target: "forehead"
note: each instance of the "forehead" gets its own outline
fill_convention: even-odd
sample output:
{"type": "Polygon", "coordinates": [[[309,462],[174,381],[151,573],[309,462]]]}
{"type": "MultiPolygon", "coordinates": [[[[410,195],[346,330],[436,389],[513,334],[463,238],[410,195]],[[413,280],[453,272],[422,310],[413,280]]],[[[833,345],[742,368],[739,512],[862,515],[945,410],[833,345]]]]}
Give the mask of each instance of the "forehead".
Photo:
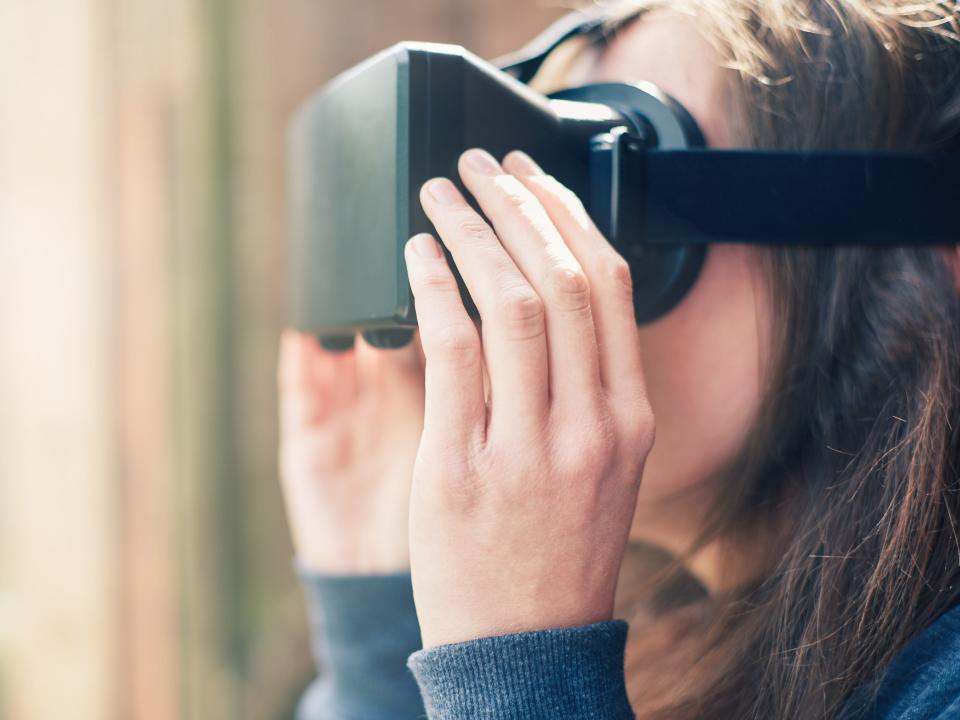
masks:
{"type": "Polygon", "coordinates": [[[605,47],[593,47],[572,70],[571,81],[577,84],[604,82],[651,82],[680,102],[694,116],[711,147],[729,146],[730,136],[726,110],[730,72],[721,67],[719,53],[700,33],[693,19],[673,12],[657,11],[645,15],[619,31],[605,47]]]}

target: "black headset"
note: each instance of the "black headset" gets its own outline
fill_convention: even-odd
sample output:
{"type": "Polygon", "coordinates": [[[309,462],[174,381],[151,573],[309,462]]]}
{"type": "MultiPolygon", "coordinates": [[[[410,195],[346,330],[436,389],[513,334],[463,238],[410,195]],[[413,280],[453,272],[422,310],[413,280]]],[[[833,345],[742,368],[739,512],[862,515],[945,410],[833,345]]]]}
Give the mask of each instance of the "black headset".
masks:
{"type": "MultiPolygon", "coordinates": [[[[942,150],[926,152],[710,149],[692,115],[677,101],[648,83],[601,83],[563,89],[544,98],[521,93],[556,47],[577,35],[601,43],[638,14],[627,15],[614,24],[602,7],[567,14],[516,53],[487,64],[459,47],[402,44],[341,76],[334,90],[308,105],[301,118],[295,156],[301,175],[302,273],[305,290],[299,304],[308,310],[304,327],[319,327],[318,306],[335,334],[320,337],[324,348],[345,349],[353,344],[353,335],[342,334],[343,320],[387,320],[386,327],[367,326],[362,332],[368,343],[381,348],[404,346],[412,335],[412,306],[406,286],[385,268],[378,269],[387,292],[370,304],[354,302],[354,286],[371,260],[350,242],[354,212],[366,205],[346,199],[346,209],[333,205],[344,179],[328,170],[343,161],[341,142],[351,143],[355,114],[368,106],[393,152],[362,165],[364,172],[399,171],[407,181],[452,171],[445,164],[463,142],[492,143],[488,149],[518,147],[545,154],[545,169],[561,160],[547,152],[565,126],[574,130],[578,167],[568,175],[599,228],[631,266],[636,322],[645,324],[665,315],[685,297],[698,278],[711,243],[810,246],[890,246],[953,245],[960,240],[956,214],[960,208],[960,136],[942,150]],[[465,129],[465,98],[482,98],[486,121],[473,118],[469,133],[465,129]],[[327,235],[341,239],[329,247],[320,241],[331,213],[339,223],[327,235]],[[396,133],[397,117],[417,132],[417,142],[396,133]],[[510,132],[487,126],[493,111],[510,132]],[[315,207],[315,192],[330,194],[326,206],[315,207]],[[448,111],[453,112],[451,130],[438,134],[448,111]],[[605,110],[592,120],[578,115],[589,108],[605,110]],[[399,97],[411,104],[402,109],[393,102],[399,97]],[[345,257],[354,263],[340,273],[345,257]]],[[[374,232],[430,230],[414,206],[415,192],[408,192],[394,204],[408,215],[386,213],[374,232]]],[[[394,256],[376,253],[380,265],[394,256]]]]}

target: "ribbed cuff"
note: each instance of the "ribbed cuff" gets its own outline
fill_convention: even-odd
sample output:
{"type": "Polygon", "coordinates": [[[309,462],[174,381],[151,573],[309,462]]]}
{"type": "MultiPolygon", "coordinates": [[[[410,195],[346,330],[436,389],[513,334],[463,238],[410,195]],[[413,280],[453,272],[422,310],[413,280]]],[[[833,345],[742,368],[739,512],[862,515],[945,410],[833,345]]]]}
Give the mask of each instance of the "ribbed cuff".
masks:
{"type": "Polygon", "coordinates": [[[298,718],[402,718],[422,716],[422,704],[416,681],[405,664],[409,655],[422,647],[409,573],[374,575],[337,575],[312,572],[293,562],[304,588],[311,631],[311,644],[321,675],[320,680],[303,696],[298,718]]]}
{"type": "Polygon", "coordinates": [[[465,720],[469,718],[542,720],[633,720],[634,716],[626,694],[624,671],[624,654],[628,625],[624,620],[612,620],[571,628],[558,628],[491,637],[419,650],[411,655],[407,663],[417,680],[430,720],[465,720]]]}

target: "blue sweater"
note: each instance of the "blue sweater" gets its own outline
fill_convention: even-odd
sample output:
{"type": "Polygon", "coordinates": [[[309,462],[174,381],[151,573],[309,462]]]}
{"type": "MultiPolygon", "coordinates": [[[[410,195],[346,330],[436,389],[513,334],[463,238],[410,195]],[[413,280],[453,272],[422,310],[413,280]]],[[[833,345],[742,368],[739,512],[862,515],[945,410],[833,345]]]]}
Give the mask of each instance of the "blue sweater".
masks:
{"type": "MultiPolygon", "coordinates": [[[[311,625],[312,647],[322,674],[300,698],[297,720],[399,720],[428,717],[432,720],[634,720],[625,689],[624,660],[627,623],[619,619],[576,627],[517,633],[422,649],[409,573],[374,576],[341,576],[301,573],[311,625]]],[[[885,673],[875,700],[853,696],[842,717],[875,720],[943,720],[960,717],[960,609],[958,605],[918,635],[894,660],[885,673]]]]}

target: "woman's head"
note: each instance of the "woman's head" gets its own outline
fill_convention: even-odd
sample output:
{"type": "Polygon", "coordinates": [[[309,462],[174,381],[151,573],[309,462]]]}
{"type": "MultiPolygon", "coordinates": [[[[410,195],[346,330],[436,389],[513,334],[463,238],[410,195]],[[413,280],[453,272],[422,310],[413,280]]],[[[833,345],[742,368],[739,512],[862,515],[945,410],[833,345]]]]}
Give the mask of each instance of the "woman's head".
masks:
{"type": "MultiPolygon", "coordinates": [[[[661,320],[640,328],[651,402],[657,419],[657,440],[645,470],[633,536],[683,554],[693,544],[730,551],[726,567],[710,557],[695,569],[715,593],[709,638],[690,651],[710,659],[690,697],[711,698],[735,717],[823,717],[882,665],[910,636],[960,596],[960,549],[956,519],[960,514],[960,311],[955,280],[945,248],[839,249],[713,246],[697,284],[681,304],[661,320]]],[[[787,0],[628,0],[609,4],[612,21],[641,13],[597,51],[561,50],[537,80],[544,87],[602,81],[652,81],[687,107],[713,147],[892,149],[955,148],[960,133],[960,22],[954,2],[787,0]]],[[[687,700],[683,692],[642,705],[636,680],[630,689],[641,708],[687,700]]]]}

